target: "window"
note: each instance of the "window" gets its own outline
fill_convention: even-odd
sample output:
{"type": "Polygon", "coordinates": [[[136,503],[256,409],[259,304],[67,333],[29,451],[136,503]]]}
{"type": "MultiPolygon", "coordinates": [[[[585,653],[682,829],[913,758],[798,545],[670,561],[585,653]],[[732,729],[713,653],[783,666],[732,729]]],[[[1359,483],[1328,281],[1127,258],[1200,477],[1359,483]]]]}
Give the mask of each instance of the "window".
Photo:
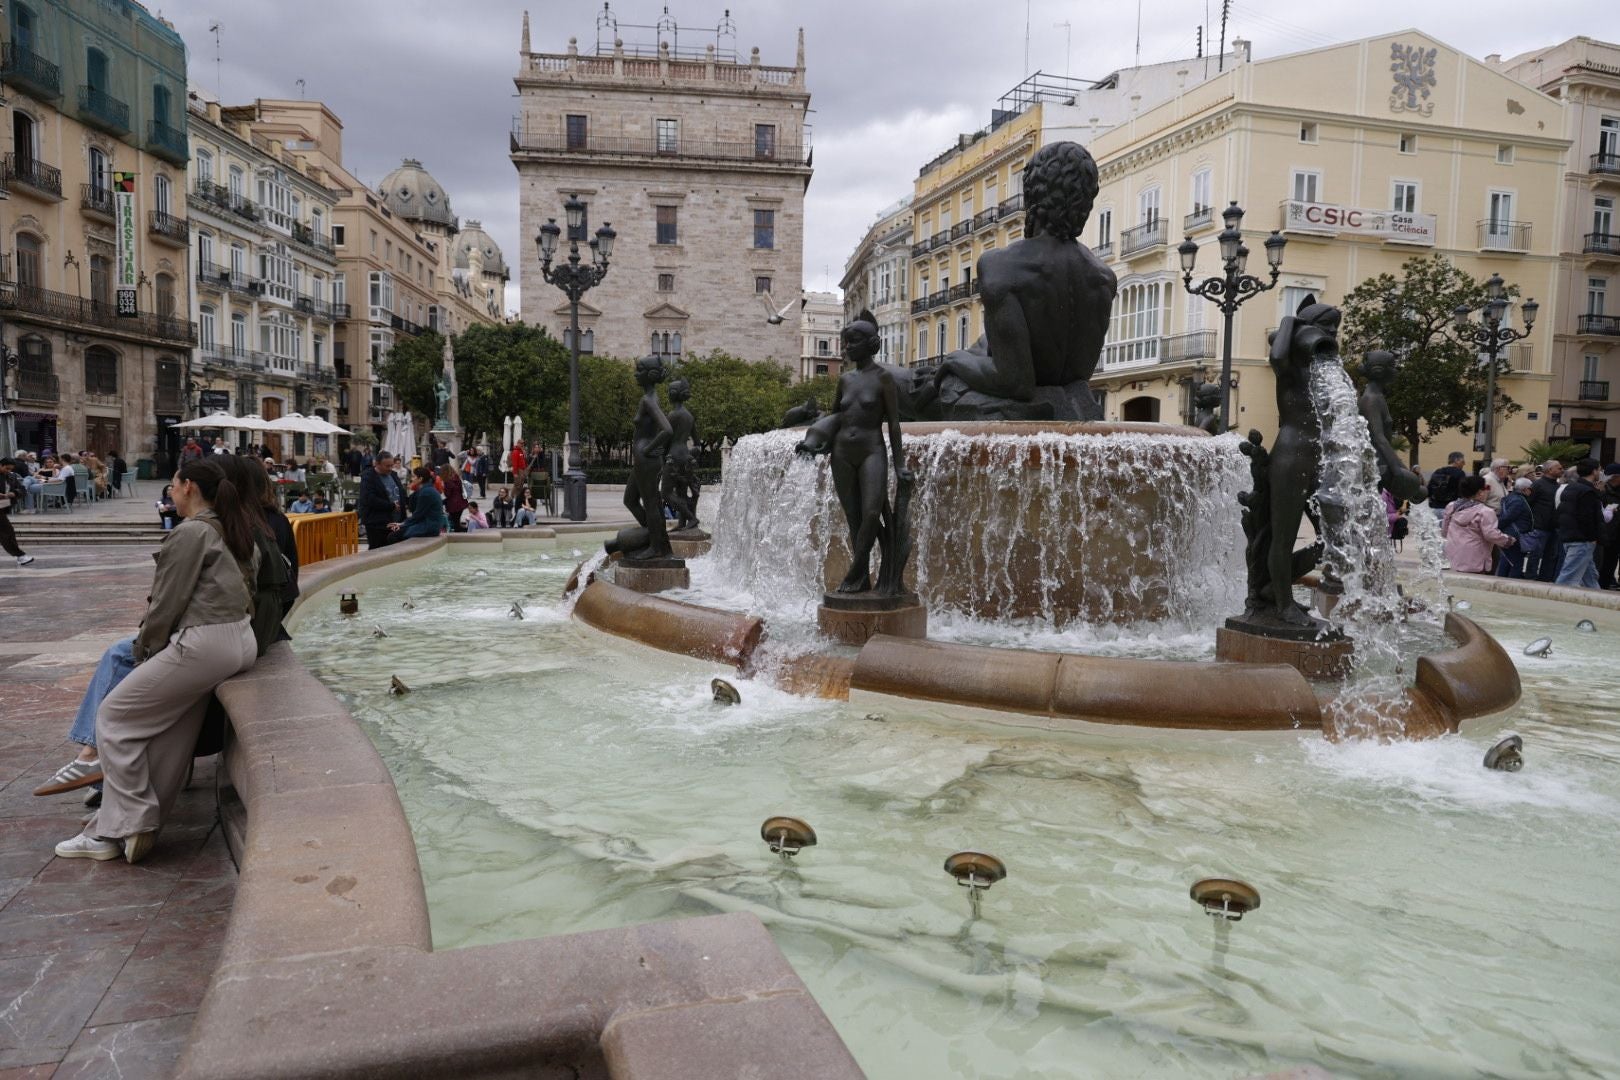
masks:
{"type": "Polygon", "coordinates": [[[20,288],[43,288],[42,267],[42,243],[37,237],[21,232],[16,238],[15,243],[17,280],[20,288]]]}
{"type": "Polygon", "coordinates": [[[332,302],[335,306],[346,306],[346,273],[339,272],[332,278],[332,290],[331,294],[332,302]]]}
{"type": "Polygon", "coordinates": [[[1586,314],[1591,315],[1605,315],[1607,278],[1594,277],[1588,279],[1586,314]]]}
{"type": "Polygon", "coordinates": [[[1514,202],[1514,193],[1507,191],[1490,191],[1488,197],[1488,214],[1484,247],[1490,248],[1508,248],[1513,246],[1514,202]]]}
{"type": "Polygon", "coordinates": [[[1593,207],[1592,232],[1598,236],[1599,240],[1607,245],[1612,238],[1613,231],[1614,199],[1610,197],[1595,197],[1593,207]]]}
{"type": "Polygon", "coordinates": [[[85,390],[87,394],[108,395],[117,395],[119,391],[119,381],[118,358],[111,350],[100,346],[92,346],[85,351],[84,368],[85,390]]]}
{"type": "Polygon", "coordinates": [[[1291,185],[1293,202],[1316,203],[1320,201],[1322,190],[1322,175],[1319,171],[1307,170],[1293,170],[1291,185]]]}
{"type": "Polygon", "coordinates": [[[202,305],[199,309],[199,347],[205,351],[212,350],[216,342],[216,311],[211,305],[202,305]]]}
{"type": "Polygon", "coordinates": [[[168,217],[172,212],[172,183],[166,175],[159,174],[154,176],[154,209],[160,214],[168,217]]]}
{"type": "Polygon", "coordinates": [[[1317,122],[1305,121],[1300,124],[1299,139],[1300,143],[1314,144],[1319,141],[1319,130],[1317,122]]]}
{"type": "Polygon", "coordinates": [[[196,173],[199,183],[212,183],[214,176],[214,161],[213,154],[208,150],[200,148],[196,151],[195,163],[196,173]]]}
{"type": "Polygon", "coordinates": [[[656,219],[656,243],[660,245],[674,245],[678,243],[678,207],[673,205],[659,205],[655,207],[656,219]]]}
{"type": "Polygon", "coordinates": [[[1194,215],[1212,215],[1212,171],[1206,168],[1198,170],[1193,174],[1191,184],[1192,205],[1191,211],[1194,215]]]}
{"type": "Polygon", "coordinates": [[[162,318],[171,319],[176,316],[176,301],[173,275],[160,272],[154,276],[154,292],[157,315],[162,318]]]}
{"type": "Polygon", "coordinates": [[[947,351],[947,324],[945,320],[941,319],[937,324],[937,352],[939,356],[944,356],[947,351]]]}
{"type": "Polygon", "coordinates": [[[755,276],[755,288],[756,294],[770,294],[772,291],[772,278],[768,276],[755,276]]]}
{"type": "Polygon", "coordinates": [[[774,249],[776,211],[767,209],[754,209],[753,214],[754,233],[753,246],[757,249],[774,249]]]}
{"type": "Polygon", "coordinates": [[[110,259],[101,255],[93,255],[90,259],[90,292],[93,306],[110,312],[112,308],[112,264],[110,259]]]}
{"type": "Polygon", "coordinates": [[[572,151],[579,151],[587,149],[588,143],[588,121],[587,116],[579,114],[568,114],[565,119],[566,131],[566,149],[572,151]]]}
{"type": "Polygon", "coordinates": [[[1598,153],[1604,159],[1606,164],[1613,165],[1615,157],[1620,157],[1620,117],[1612,116],[1603,116],[1600,120],[1598,147],[1598,153]]]}
{"type": "Polygon", "coordinates": [[[98,201],[104,201],[111,208],[111,187],[112,183],[110,162],[105,153],[100,148],[92,146],[88,151],[88,165],[89,183],[98,201]]]}
{"type": "Polygon", "coordinates": [[[244,245],[237,243],[233,243],[230,253],[230,270],[233,277],[241,278],[247,275],[247,251],[244,245]]]}
{"type": "Polygon", "coordinates": [[[390,322],[389,316],[394,310],[395,296],[392,275],[382,272],[370,272],[368,276],[370,316],[372,322],[390,322]]]}
{"type": "Polygon", "coordinates": [[[1160,189],[1156,186],[1140,192],[1138,197],[1139,207],[1139,225],[1153,225],[1160,219],[1161,194],[1160,189]]]}
{"type": "Polygon", "coordinates": [[[229,167],[227,179],[228,190],[233,206],[239,206],[245,197],[245,171],[239,166],[233,165],[229,167]]]}
{"type": "Polygon", "coordinates": [[[1402,154],[1415,154],[1417,149],[1417,135],[1409,133],[1401,133],[1398,139],[1398,152],[1402,154]]]}
{"type": "Polygon", "coordinates": [[[87,52],[86,79],[89,89],[96,94],[104,93],[108,90],[109,82],[109,68],[107,56],[97,48],[89,48],[87,52]]]}
{"type": "Polygon", "coordinates": [[[234,313],[231,318],[231,347],[234,354],[241,355],[248,351],[247,340],[247,326],[245,313],[234,313]]]}
{"type": "Polygon", "coordinates": [[[1392,210],[1401,213],[1413,214],[1417,212],[1418,202],[1418,185],[1416,181],[1400,180],[1394,180],[1392,188],[1392,210]]]}
{"type": "Polygon", "coordinates": [[[37,154],[37,127],[32,117],[15,107],[12,111],[13,135],[13,145],[19,164],[33,163],[37,154]]]}
{"type": "Polygon", "coordinates": [[[652,331],[650,352],[667,360],[679,360],[682,348],[682,337],[680,332],[658,331],[652,331]]]}
{"type": "Polygon", "coordinates": [[[346,226],[338,224],[334,224],[331,229],[331,238],[334,247],[344,247],[346,244],[346,226]]]}
{"type": "Polygon", "coordinates": [[[985,201],[984,205],[987,210],[997,206],[998,180],[994,175],[985,180],[985,201]]]}
{"type": "Polygon", "coordinates": [[[823,356],[829,356],[831,352],[830,341],[825,338],[818,338],[816,344],[816,350],[818,355],[823,356]]]}
{"type": "Polygon", "coordinates": [[[198,250],[199,275],[206,274],[213,277],[214,252],[215,242],[212,233],[199,233],[197,242],[198,250]]]}
{"type": "Polygon", "coordinates": [[[1292,316],[1296,313],[1306,296],[1314,294],[1317,290],[1305,287],[1284,286],[1280,300],[1282,317],[1292,316]]]}
{"type": "Polygon", "coordinates": [[[754,140],[755,158],[760,159],[775,159],[777,152],[777,129],[775,124],[756,124],[754,128],[754,140]]]}
{"type": "MultiPolygon", "coordinates": [[[[580,353],[585,354],[594,354],[594,329],[585,329],[580,336],[580,353]]],[[[573,336],[570,328],[564,328],[562,332],[563,347],[572,350],[573,336]]]]}
{"type": "Polygon", "coordinates": [[[296,274],[285,244],[277,243],[266,246],[259,254],[259,276],[269,294],[290,304],[296,291],[296,274]]]}
{"type": "Polygon", "coordinates": [[[1173,281],[1128,284],[1120,288],[1111,316],[1111,324],[1104,351],[1104,364],[1108,365],[1157,361],[1161,356],[1162,335],[1169,324],[1169,308],[1173,281]]]}
{"type": "Polygon", "coordinates": [[[928,333],[926,327],[920,327],[917,336],[917,357],[920,362],[928,357],[928,333]]]}
{"type": "Polygon", "coordinates": [[[1496,153],[1496,160],[1498,164],[1512,164],[1514,160],[1514,146],[1510,144],[1499,144],[1496,153]]]}
{"type": "Polygon", "coordinates": [[[964,313],[958,317],[957,350],[965,350],[968,346],[969,322],[969,316],[964,313]]]}
{"type": "Polygon", "coordinates": [[[169,117],[171,97],[168,87],[160,85],[154,85],[152,90],[153,112],[152,120],[156,123],[167,127],[169,123],[169,117]]]}
{"type": "Polygon", "coordinates": [[[655,123],[656,139],[656,151],[661,154],[674,154],[678,152],[678,121],[674,119],[656,119],[655,123]]]}
{"type": "Polygon", "coordinates": [[[939,229],[940,233],[945,234],[949,234],[952,224],[952,211],[949,201],[941,205],[939,211],[940,224],[939,229]]]}
{"type": "Polygon", "coordinates": [[[1105,253],[1111,251],[1113,244],[1113,212],[1111,208],[1101,210],[1098,214],[1098,234],[1097,251],[1105,253]]]}
{"type": "Polygon", "coordinates": [[[35,19],[33,12],[28,8],[20,4],[12,4],[12,29],[13,37],[18,47],[26,51],[34,51],[35,47],[34,37],[35,19]]]}
{"type": "Polygon", "coordinates": [[[970,189],[962,194],[961,220],[965,223],[970,223],[974,216],[974,192],[970,189]]]}
{"type": "Polygon", "coordinates": [[[673,292],[675,288],[675,275],[672,273],[658,273],[656,280],[657,291],[661,293],[666,293],[673,292]]]}
{"type": "Polygon", "coordinates": [[[1582,382],[1594,382],[1599,381],[1599,369],[1600,357],[1588,354],[1583,357],[1583,365],[1582,382]]]}

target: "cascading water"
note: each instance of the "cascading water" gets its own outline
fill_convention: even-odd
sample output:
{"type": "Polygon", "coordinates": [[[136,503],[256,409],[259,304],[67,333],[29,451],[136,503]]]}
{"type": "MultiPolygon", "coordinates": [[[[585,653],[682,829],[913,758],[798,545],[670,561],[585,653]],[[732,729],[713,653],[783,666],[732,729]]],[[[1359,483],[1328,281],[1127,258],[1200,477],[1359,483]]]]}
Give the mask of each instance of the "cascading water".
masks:
{"type": "Polygon", "coordinates": [[[1443,615],[1445,610],[1443,576],[1446,564],[1439,521],[1426,503],[1412,505],[1408,514],[1409,535],[1419,552],[1419,570],[1410,585],[1411,596],[1423,604],[1423,610],[1433,617],[1443,615]]]}
{"type": "MultiPolygon", "coordinates": [[[[960,621],[1059,629],[1071,623],[1209,628],[1242,605],[1244,580],[1236,495],[1249,481],[1235,436],[1211,438],[1171,428],[1161,434],[1102,427],[1000,424],[989,430],[929,428],[905,433],[906,456],[918,480],[913,505],[914,585],[933,616],[960,621]]],[[[694,585],[702,594],[770,617],[807,620],[848,561],[844,526],[826,463],[796,457],[799,431],[776,431],[739,440],[728,464],[713,550],[702,571],[694,565],[694,585]]]]}

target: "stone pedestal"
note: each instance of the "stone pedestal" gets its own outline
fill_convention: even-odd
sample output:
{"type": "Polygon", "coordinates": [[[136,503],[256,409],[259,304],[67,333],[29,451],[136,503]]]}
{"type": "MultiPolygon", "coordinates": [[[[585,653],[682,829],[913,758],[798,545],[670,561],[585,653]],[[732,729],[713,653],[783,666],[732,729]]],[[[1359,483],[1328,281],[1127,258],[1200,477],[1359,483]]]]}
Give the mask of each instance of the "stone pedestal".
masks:
{"type": "Polygon", "coordinates": [[[842,644],[862,646],[874,635],[881,634],[921,639],[927,636],[927,615],[916,594],[910,593],[893,596],[877,596],[870,594],[844,594],[828,592],[818,610],[818,628],[823,635],[842,644]]]}
{"type": "Polygon", "coordinates": [[[631,560],[619,559],[612,564],[612,579],[614,584],[642,593],[656,593],[671,589],[685,588],[689,586],[689,573],[684,560],[680,558],[662,558],[658,559],[631,560]]]}
{"type": "Polygon", "coordinates": [[[1231,618],[1217,632],[1217,659],[1223,661],[1266,664],[1286,664],[1293,667],[1308,679],[1332,680],[1344,678],[1352,667],[1353,643],[1341,635],[1318,636],[1326,627],[1287,627],[1259,626],[1245,618],[1231,618]]]}
{"type": "Polygon", "coordinates": [[[694,558],[707,554],[711,547],[711,535],[701,528],[690,528],[671,532],[668,534],[672,549],[675,555],[681,558],[694,558]]]}

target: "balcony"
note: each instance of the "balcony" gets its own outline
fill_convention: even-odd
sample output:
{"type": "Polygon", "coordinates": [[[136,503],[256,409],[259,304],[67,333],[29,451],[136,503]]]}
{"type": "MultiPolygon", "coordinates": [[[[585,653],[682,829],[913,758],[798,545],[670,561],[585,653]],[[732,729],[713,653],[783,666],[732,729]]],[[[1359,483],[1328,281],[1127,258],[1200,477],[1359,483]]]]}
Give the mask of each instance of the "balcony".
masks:
{"type": "Polygon", "coordinates": [[[972,282],[962,282],[950,287],[947,293],[947,304],[969,299],[976,291],[972,282]]]}
{"type": "Polygon", "coordinates": [[[312,364],[299,364],[297,370],[298,376],[305,381],[325,385],[335,385],[337,381],[337,374],[333,369],[320,367],[312,364]]]}
{"type": "Polygon", "coordinates": [[[921,240],[911,246],[911,258],[918,258],[926,254],[929,249],[928,240],[921,240]]]}
{"type": "Polygon", "coordinates": [[[115,202],[112,190],[104,185],[92,184],[82,184],[80,204],[82,211],[105,218],[109,222],[115,219],[115,202]]]}
{"type": "Polygon", "coordinates": [[[261,280],[240,271],[236,271],[212,262],[198,262],[197,279],[201,287],[228,291],[250,297],[257,297],[263,294],[263,284],[261,280]]]}
{"type": "Polygon", "coordinates": [[[152,120],[149,126],[148,148],[153,152],[174,164],[185,165],[189,159],[189,144],[186,132],[183,128],[177,128],[162,121],[152,120]]]}
{"type": "Polygon", "coordinates": [[[153,394],[154,400],[154,411],[158,413],[179,413],[183,415],[187,410],[186,393],[183,387],[164,387],[160,386],[154,388],[153,394]]]}
{"type": "Polygon", "coordinates": [[[17,185],[59,202],[62,198],[61,174],[59,169],[43,163],[30,155],[20,155],[14,152],[4,155],[4,176],[7,186],[17,185]]]}
{"type": "Polygon", "coordinates": [[[5,42],[0,53],[0,80],[38,98],[52,102],[61,96],[60,71],[58,67],[14,41],[5,42]]]}
{"type": "Polygon", "coordinates": [[[929,299],[926,295],[913,300],[910,309],[912,314],[919,314],[929,309],[929,299]]]}
{"type": "Polygon", "coordinates": [[[1157,248],[1162,248],[1167,242],[1168,224],[1166,219],[1161,218],[1150,222],[1124,230],[1120,233],[1121,256],[1128,259],[1146,254],[1157,248]]]}
{"type": "Polygon", "coordinates": [[[419,336],[425,332],[426,328],[396,314],[390,314],[390,324],[393,329],[414,336],[419,336]]]}
{"type": "Polygon", "coordinates": [[[1531,239],[1531,223],[1499,220],[1482,220],[1477,223],[1478,235],[1478,246],[1480,250],[1524,252],[1529,250],[1531,239]]]}
{"type": "Polygon", "coordinates": [[[973,230],[973,221],[971,219],[956,223],[950,230],[950,239],[953,241],[969,236],[973,230]]]}
{"type": "Polygon", "coordinates": [[[268,367],[268,358],[265,354],[242,347],[213,343],[199,346],[198,353],[199,358],[205,365],[247,369],[261,371],[268,367]]]}
{"type": "Polygon", "coordinates": [[[351,307],[348,303],[338,302],[333,302],[327,305],[330,310],[332,321],[347,321],[351,316],[351,307]]]}
{"type": "Polygon", "coordinates": [[[327,234],[316,231],[311,227],[302,223],[294,222],[291,227],[291,236],[295,242],[314,249],[323,254],[330,256],[335,254],[335,249],[330,238],[327,234]]]}
{"type": "Polygon", "coordinates": [[[1582,252],[1586,254],[1592,254],[1604,256],[1620,257],[1620,234],[1608,233],[1589,233],[1584,236],[1582,252]]]}
{"type": "Polygon", "coordinates": [[[525,128],[521,118],[515,118],[510,135],[511,153],[559,154],[587,158],[646,158],[667,167],[670,162],[693,161],[721,161],[757,164],[770,167],[800,169],[811,166],[812,147],[807,143],[706,140],[682,136],[673,148],[666,141],[661,144],[656,136],[599,136],[591,133],[587,138],[570,140],[566,132],[558,131],[539,132],[525,128]]]}
{"type": "Polygon", "coordinates": [[[998,207],[999,216],[1003,218],[1022,213],[1024,209],[1024,197],[1021,192],[1001,202],[998,207]]]}
{"type": "Polygon", "coordinates": [[[1597,314],[1586,314],[1578,316],[1577,322],[1577,334],[1582,335],[1613,336],[1620,336],[1620,316],[1597,314]]]}
{"type": "Polygon", "coordinates": [[[80,85],[78,93],[78,108],[82,119],[91,125],[115,135],[124,135],[130,133],[128,105],[113,97],[104,90],[86,85],[80,85]]]}
{"type": "Polygon", "coordinates": [[[123,317],[118,316],[112,304],[34,287],[19,286],[0,294],[0,308],[18,311],[69,325],[99,327],[114,333],[139,335],[189,345],[196,341],[196,324],[152,314],[123,317]]]}
{"type": "Polygon", "coordinates": [[[1609,381],[1587,381],[1583,380],[1579,384],[1578,400],[1585,401],[1609,401],[1609,381]]]}
{"type": "Polygon", "coordinates": [[[196,183],[194,195],[204,203],[252,222],[258,222],[262,216],[255,204],[240,194],[231,192],[224,186],[206,179],[199,179],[196,183]]]}
{"type": "Polygon", "coordinates": [[[1620,177],[1620,154],[1610,153],[1591,154],[1589,172],[1599,176],[1620,177]]]}
{"type": "Polygon", "coordinates": [[[940,289],[931,294],[928,298],[928,306],[930,309],[944,306],[948,303],[949,289],[940,289]]]}
{"type": "Polygon", "coordinates": [[[14,384],[16,400],[20,402],[43,404],[54,404],[60,402],[60,387],[58,377],[49,372],[31,371],[23,369],[17,371],[14,384]]]}
{"type": "Polygon", "coordinates": [[[189,245],[189,226],[187,220],[162,211],[153,210],[149,212],[149,232],[155,239],[183,248],[189,245]]]}
{"type": "Polygon", "coordinates": [[[1214,217],[1213,207],[1197,207],[1184,217],[1184,231],[1191,232],[1204,227],[1213,225],[1214,217]]]}
{"type": "Polygon", "coordinates": [[[947,245],[950,240],[950,235],[948,230],[942,230],[933,234],[929,239],[927,243],[927,250],[934,250],[947,245]]]}
{"type": "Polygon", "coordinates": [[[1098,244],[1092,248],[1093,253],[1099,258],[1105,260],[1113,258],[1114,246],[1112,239],[1098,244]]]}
{"type": "Polygon", "coordinates": [[[1214,330],[1199,330],[1172,336],[1165,339],[1161,351],[1161,356],[1165,362],[1175,362],[1215,358],[1216,334],[1214,330]]]}
{"type": "Polygon", "coordinates": [[[980,212],[973,218],[972,225],[974,231],[978,231],[995,223],[1000,217],[999,205],[988,208],[980,212]]]}

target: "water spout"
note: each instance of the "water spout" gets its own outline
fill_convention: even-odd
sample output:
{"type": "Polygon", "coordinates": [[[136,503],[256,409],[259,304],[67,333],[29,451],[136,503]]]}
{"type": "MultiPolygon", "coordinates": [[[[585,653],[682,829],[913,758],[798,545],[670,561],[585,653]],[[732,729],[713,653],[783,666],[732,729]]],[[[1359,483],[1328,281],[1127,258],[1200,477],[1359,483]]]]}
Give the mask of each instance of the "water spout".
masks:
{"type": "Polygon", "coordinates": [[[1490,748],[1483,759],[1484,768],[1498,771],[1513,772],[1519,771],[1523,765],[1522,751],[1523,743],[1521,736],[1513,735],[1503,739],[1490,748]]]}
{"type": "Polygon", "coordinates": [[[410,688],[397,676],[392,676],[390,682],[390,687],[389,692],[393,695],[398,696],[402,696],[410,692],[410,688]]]}
{"type": "Polygon", "coordinates": [[[817,837],[813,828],[801,819],[785,816],[776,816],[768,819],[761,826],[761,837],[773,852],[778,854],[784,862],[789,861],[805,847],[817,845],[817,837]]]}
{"type": "Polygon", "coordinates": [[[729,682],[720,678],[714,678],[710,684],[713,700],[717,703],[727,705],[736,705],[741,703],[740,692],[729,682]]]}
{"type": "Polygon", "coordinates": [[[342,615],[349,616],[358,614],[359,608],[358,593],[346,592],[340,595],[340,603],[339,610],[342,615]]]}
{"type": "Polygon", "coordinates": [[[964,851],[953,854],[945,860],[944,869],[962,886],[969,890],[970,905],[972,916],[976,920],[980,915],[980,894],[1008,875],[1005,865],[999,858],[982,852],[964,851]]]}
{"type": "Polygon", "coordinates": [[[379,639],[389,637],[388,633],[380,624],[374,623],[372,629],[372,636],[379,639]]]}
{"type": "Polygon", "coordinates": [[[1553,640],[1549,637],[1541,637],[1526,645],[1523,651],[1524,655],[1539,658],[1546,658],[1552,656],[1553,646],[1553,640]]]}
{"type": "Polygon", "coordinates": [[[1210,916],[1227,921],[1240,921],[1244,915],[1260,907],[1260,896],[1257,889],[1241,880],[1212,878],[1199,880],[1191,886],[1190,895],[1210,916]]]}
{"type": "Polygon", "coordinates": [[[508,617],[519,620],[523,620],[525,616],[525,609],[520,601],[513,601],[509,609],[508,617]]]}

